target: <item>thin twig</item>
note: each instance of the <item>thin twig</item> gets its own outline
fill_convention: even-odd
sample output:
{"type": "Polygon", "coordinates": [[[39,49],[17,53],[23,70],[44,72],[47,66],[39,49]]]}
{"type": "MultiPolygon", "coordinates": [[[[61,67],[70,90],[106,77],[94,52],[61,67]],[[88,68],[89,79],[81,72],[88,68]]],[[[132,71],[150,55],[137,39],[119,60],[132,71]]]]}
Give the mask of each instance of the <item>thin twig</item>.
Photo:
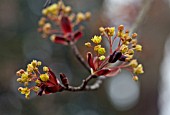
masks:
{"type": "Polygon", "coordinates": [[[85,68],[86,69],[87,69],[90,74],[91,72],[89,67],[80,53],[77,47],[74,43],[70,43],[70,45],[77,59],[85,68]]]}
{"type": "Polygon", "coordinates": [[[45,5],[44,3],[44,8],[45,8],[50,5],[52,4],[52,0],[46,0],[45,5]]]}
{"type": "Polygon", "coordinates": [[[137,18],[132,26],[130,30],[131,33],[135,32],[137,29],[141,24],[147,13],[148,12],[151,5],[154,0],[145,0],[145,2],[140,12],[139,13],[138,17],[137,18]]]}
{"type": "Polygon", "coordinates": [[[86,90],[87,83],[93,78],[94,78],[94,75],[90,75],[84,80],[83,80],[82,84],[79,86],[78,87],[68,86],[69,87],[64,90],[68,91],[81,91],[86,90]]]}

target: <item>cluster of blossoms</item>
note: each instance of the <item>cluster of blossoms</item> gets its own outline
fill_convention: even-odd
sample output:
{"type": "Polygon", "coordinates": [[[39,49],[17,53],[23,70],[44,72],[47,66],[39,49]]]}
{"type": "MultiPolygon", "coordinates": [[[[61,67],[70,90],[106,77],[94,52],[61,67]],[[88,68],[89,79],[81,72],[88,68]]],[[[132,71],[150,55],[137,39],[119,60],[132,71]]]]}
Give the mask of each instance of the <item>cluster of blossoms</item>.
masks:
{"type": "Polygon", "coordinates": [[[91,13],[89,12],[84,13],[80,12],[76,14],[72,12],[72,10],[70,6],[65,6],[63,2],[62,1],[58,1],[60,2],[51,5],[42,10],[43,17],[39,20],[39,27],[38,31],[42,33],[42,37],[45,38],[46,38],[50,37],[51,41],[55,43],[64,44],[62,45],[67,45],[72,42],[73,43],[74,43],[82,37],[82,31],[83,27],[78,25],[82,22],[90,19],[91,15],[91,13]],[[75,26],[77,29],[74,30],[75,26]]]}
{"type": "Polygon", "coordinates": [[[91,15],[88,11],[84,14],[80,12],[76,14],[71,12],[71,6],[65,6],[61,0],[58,3],[50,5],[42,10],[43,17],[39,20],[39,31],[44,39],[49,37],[54,43],[71,46],[74,53],[76,57],[81,63],[90,73],[88,77],[83,80],[81,85],[77,87],[70,86],[68,79],[65,75],[61,73],[60,76],[61,82],[57,79],[55,75],[49,67],[44,66],[42,70],[40,72],[39,67],[42,65],[40,61],[33,60],[27,67],[26,71],[22,69],[16,72],[19,77],[17,80],[19,83],[23,84],[23,87],[19,87],[18,89],[21,93],[25,95],[25,98],[29,99],[31,91],[35,92],[38,95],[54,93],[64,91],[64,90],[69,91],[75,91],[94,90],[98,88],[102,82],[97,82],[100,77],[98,76],[112,77],[116,75],[123,69],[128,71],[133,75],[133,80],[138,81],[138,75],[144,73],[142,65],[137,63],[137,59],[134,58],[134,53],[142,51],[142,46],[138,44],[136,32],[131,35],[128,30],[125,30],[123,25],[120,25],[116,31],[115,27],[99,28],[101,35],[92,37],[90,42],[84,43],[88,48],[92,48],[93,52],[87,52],[87,64],[84,59],[81,55],[76,46],[76,42],[82,37],[82,28],[80,23],[89,19],[91,15]],[[103,39],[107,39],[109,46],[109,51],[107,52],[104,46],[101,45],[103,39]],[[92,85],[88,85],[88,83],[92,78],[97,78],[96,82],[92,85]],[[113,45],[118,46],[113,50],[113,45]],[[118,40],[118,43],[114,42],[118,40]],[[41,72],[43,69],[43,74],[41,72]]]}
{"type": "Polygon", "coordinates": [[[60,74],[61,80],[63,84],[60,83],[58,79],[57,79],[55,75],[50,68],[45,66],[43,68],[43,72],[45,73],[40,73],[39,68],[37,67],[41,66],[41,62],[39,61],[34,60],[29,64],[28,63],[27,67],[26,71],[22,69],[21,69],[16,73],[19,78],[17,80],[19,83],[24,84],[24,87],[19,87],[18,90],[22,94],[24,94],[26,99],[29,99],[31,91],[33,91],[38,94],[36,95],[48,94],[62,91],[65,88],[63,87],[68,85],[68,81],[65,79],[65,75],[64,74],[60,74]]]}
{"type": "Polygon", "coordinates": [[[117,75],[120,71],[121,69],[125,69],[131,72],[134,80],[136,81],[138,80],[138,76],[137,75],[144,73],[142,65],[138,63],[136,59],[134,59],[134,55],[135,51],[139,52],[142,51],[142,46],[137,43],[137,38],[136,40],[137,34],[135,33],[133,33],[130,37],[128,29],[125,32],[123,24],[122,26],[121,24],[118,28],[117,32],[115,32],[115,27],[111,27],[103,28],[104,27],[99,28],[100,32],[101,32],[101,36],[95,36],[90,40],[92,41],[94,45],[93,45],[89,42],[85,43],[85,47],[86,46],[89,48],[93,48],[94,52],[95,52],[95,56],[93,56],[91,52],[88,52],[87,55],[88,63],[91,68],[91,73],[97,75],[113,76],[117,75]],[[109,43],[110,47],[109,46],[110,51],[107,56],[103,54],[107,53],[106,52],[105,48],[100,45],[102,44],[100,44],[103,38],[107,39],[109,43]],[[118,42],[117,47],[113,52],[113,45],[117,45],[113,43],[118,39],[119,43],[118,42]],[[114,67],[113,63],[117,63],[116,67],[115,65],[114,67]]]}

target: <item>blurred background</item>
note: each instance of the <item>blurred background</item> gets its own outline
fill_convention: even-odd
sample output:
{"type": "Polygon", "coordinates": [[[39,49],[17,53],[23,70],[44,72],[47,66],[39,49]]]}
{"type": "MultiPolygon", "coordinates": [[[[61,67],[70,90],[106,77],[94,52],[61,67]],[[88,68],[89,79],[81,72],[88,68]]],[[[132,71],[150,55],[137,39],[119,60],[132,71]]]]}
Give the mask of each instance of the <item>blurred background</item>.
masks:
{"type": "Polygon", "coordinates": [[[0,65],[0,115],[79,115],[148,115],[170,115],[170,65],[170,0],[68,0],[64,0],[66,5],[71,5],[74,12],[83,11],[81,12],[92,11],[92,17],[90,21],[84,24],[84,37],[78,42],[78,46],[84,57],[86,57],[87,50],[85,48],[82,44],[90,39],[94,35],[99,33],[98,28],[101,26],[117,26],[121,24],[124,24],[126,28],[138,33],[138,40],[143,46],[143,52],[138,54],[139,60],[144,66],[145,73],[140,76],[140,82],[134,82],[128,72],[124,71],[118,76],[106,80],[99,90],[87,92],[78,92],[74,93],[70,92],[57,93],[50,95],[46,95],[39,97],[33,94],[31,96],[31,100],[26,100],[17,90],[20,85],[16,81],[17,77],[14,73],[21,68],[25,68],[26,64],[30,62],[33,59],[41,60],[46,65],[52,68],[58,77],[59,72],[65,73],[69,78],[72,85],[79,85],[82,79],[86,77],[88,73],[75,58],[70,48],[66,46],[53,44],[50,40],[44,40],[37,31],[38,25],[38,21],[41,16],[41,10],[46,0],[1,0],[0,9],[0,65]]]}

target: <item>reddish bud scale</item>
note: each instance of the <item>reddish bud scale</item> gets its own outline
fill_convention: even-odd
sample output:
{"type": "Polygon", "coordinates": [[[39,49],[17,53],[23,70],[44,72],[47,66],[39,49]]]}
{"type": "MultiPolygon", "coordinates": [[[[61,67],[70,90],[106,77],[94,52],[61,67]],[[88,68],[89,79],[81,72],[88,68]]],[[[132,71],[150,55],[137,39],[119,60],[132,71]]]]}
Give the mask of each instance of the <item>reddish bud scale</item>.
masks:
{"type": "Polygon", "coordinates": [[[62,82],[65,87],[68,87],[69,83],[68,78],[64,75],[66,74],[60,73],[60,78],[62,82]]]}
{"type": "Polygon", "coordinates": [[[112,55],[110,55],[109,62],[110,63],[114,63],[121,58],[122,54],[121,52],[114,51],[112,55]]]}

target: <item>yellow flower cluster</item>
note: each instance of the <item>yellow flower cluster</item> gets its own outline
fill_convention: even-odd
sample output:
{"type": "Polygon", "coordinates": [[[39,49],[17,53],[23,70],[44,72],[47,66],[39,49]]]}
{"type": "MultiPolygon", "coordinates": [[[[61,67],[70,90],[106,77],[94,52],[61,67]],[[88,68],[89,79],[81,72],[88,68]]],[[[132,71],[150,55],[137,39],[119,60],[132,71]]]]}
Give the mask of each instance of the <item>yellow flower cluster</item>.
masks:
{"type": "MultiPolygon", "coordinates": [[[[113,63],[118,60],[120,61],[124,61],[125,62],[121,64],[125,65],[121,67],[126,67],[128,68],[130,72],[134,72],[132,74],[134,75],[133,80],[137,81],[138,80],[138,76],[137,75],[144,73],[142,64],[138,64],[137,60],[133,58],[136,50],[138,52],[142,51],[142,46],[138,44],[138,42],[136,38],[137,37],[137,33],[133,33],[132,35],[129,34],[129,30],[124,30],[124,26],[122,25],[120,25],[116,34],[115,33],[115,27],[105,27],[107,28],[100,27],[99,29],[102,35],[106,38],[107,38],[110,46],[110,53],[109,60],[110,62],[108,63],[112,63],[112,61],[110,61],[113,57],[113,63]],[[118,42],[117,47],[115,51],[112,50],[114,42],[115,39],[119,39],[119,44],[118,42]]],[[[98,56],[97,54],[99,60],[105,60],[106,57],[102,54],[105,54],[105,48],[103,48],[100,44],[102,40],[102,37],[100,36],[95,36],[90,40],[96,45],[93,47],[95,52],[97,52],[98,56]]],[[[91,48],[92,46],[90,42],[88,42],[84,45],[91,48]]]]}
{"type": "Polygon", "coordinates": [[[115,27],[109,27],[105,28],[101,27],[99,29],[102,35],[106,33],[109,37],[114,36],[115,32],[115,27]]]}
{"type": "MultiPolygon", "coordinates": [[[[31,88],[28,87],[30,82],[34,82],[38,85],[42,82],[48,81],[49,79],[49,75],[47,73],[43,74],[40,73],[38,67],[43,63],[40,61],[34,60],[29,64],[27,66],[26,71],[22,69],[20,69],[20,70],[16,72],[16,75],[20,77],[17,80],[17,82],[22,83],[24,84],[25,88],[21,87],[18,88],[18,91],[20,91],[22,95],[23,93],[25,96],[25,98],[29,99],[30,95],[30,91],[33,90],[34,92],[38,92],[39,88],[36,86],[34,86],[31,88]]],[[[48,72],[49,71],[48,67],[44,66],[43,69],[44,72],[48,72]]]]}
{"type": "MultiPolygon", "coordinates": [[[[129,64],[129,66],[131,66],[133,70],[133,73],[137,75],[140,74],[144,73],[142,64],[138,64],[137,60],[132,58],[134,57],[134,54],[135,51],[139,52],[142,51],[142,46],[138,44],[136,37],[137,37],[137,33],[133,33],[130,37],[129,32],[128,30],[124,31],[124,26],[122,25],[121,24],[118,28],[118,32],[117,34],[119,38],[120,36],[121,42],[120,51],[127,57],[126,60],[126,61],[130,61],[129,64]]],[[[138,80],[138,76],[134,76],[133,79],[133,80],[137,81],[138,80]]]]}
{"type": "Polygon", "coordinates": [[[91,16],[91,13],[90,12],[86,12],[84,15],[82,12],[79,12],[76,16],[76,23],[79,23],[86,20],[89,20],[91,16]]]}
{"type": "MultiPolygon", "coordinates": [[[[144,73],[142,64],[138,64],[137,60],[135,59],[134,59],[130,61],[129,66],[131,66],[133,69],[133,73],[139,75],[139,74],[143,74],[144,73]]],[[[133,80],[137,81],[138,80],[138,76],[134,76],[133,79],[133,80]]]]}
{"type": "Polygon", "coordinates": [[[86,12],[84,13],[80,12],[76,14],[72,12],[72,8],[70,6],[66,6],[62,1],[57,2],[59,3],[55,3],[47,7],[42,10],[43,17],[41,17],[38,23],[39,27],[38,30],[41,34],[42,32],[42,38],[47,38],[57,32],[61,33],[57,30],[59,29],[53,28],[53,26],[55,27],[56,25],[60,27],[61,21],[61,20],[63,16],[68,18],[71,23],[71,25],[74,29],[74,25],[75,26],[82,22],[82,21],[86,21],[90,19],[91,15],[91,13],[90,12],[86,12]]]}
{"type": "MultiPolygon", "coordinates": [[[[100,45],[101,41],[102,41],[102,37],[100,36],[98,36],[94,35],[96,36],[92,37],[91,41],[95,44],[96,44],[93,48],[94,51],[99,55],[98,59],[103,61],[104,59],[105,61],[105,56],[104,55],[106,52],[105,48],[100,45]]],[[[91,47],[92,47],[91,43],[90,42],[86,42],[85,45],[86,46],[90,48],[91,47]]]]}
{"type": "Polygon", "coordinates": [[[129,32],[127,29],[124,33],[124,26],[122,25],[121,24],[118,28],[118,32],[117,34],[119,38],[120,36],[121,42],[122,43],[120,47],[120,51],[127,57],[126,60],[126,61],[130,61],[133,57],[134,53],[134,51],[138,51],[138,52],[142,51],[142,46],[138,44],[137,43],[137,38],[136,40],[137,34],[135,33],[133,33],[130,37],[129,32]]]}
{"type": "Polygon", "coordinates": [[[24,94],[26,99],[29,99],[30,97],[30,90],[27,86],[26,88],[19,87],[18,90],[19,92],[20,90],[21,94],[24,94]]]}
{"type": "Polygon", "coordinates": [[[70,13],[72,9],[71,8],[70,6],[66,6],[62,3],[64,2],[59,1],[56,5],[56,3],[51,5],[46,8],[42,10],[42,14],[46,16],[49,15],[57,15],[61,10],[65,13],[70,13]]]}

